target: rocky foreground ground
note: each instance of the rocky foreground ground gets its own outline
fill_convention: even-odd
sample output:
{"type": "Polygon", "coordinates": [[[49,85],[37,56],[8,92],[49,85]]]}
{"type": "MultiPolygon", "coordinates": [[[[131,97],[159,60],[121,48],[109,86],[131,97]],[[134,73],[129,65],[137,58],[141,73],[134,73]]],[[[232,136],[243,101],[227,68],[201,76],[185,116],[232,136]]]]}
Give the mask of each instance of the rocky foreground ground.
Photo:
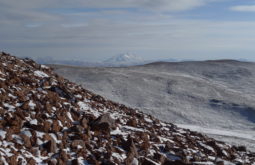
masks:
{"type": "Polygon", "coordinates": [[[33,61],[28,59],[19,59],[10,55],[2,52],[0,55],[0,164],[99,164],[156,165],[161,164],[168,165],[215,164],[219,165],[228,164],[255,164],[255,153],[248,152],[245,147],[239,146],[232,146],[213,139],[199,133],[179,128],[170,123],[162,122],[149,115],[144,114],[138,111],[105,99],[53,73],[51,69],[46,66],[37,64],[33,61]]]}

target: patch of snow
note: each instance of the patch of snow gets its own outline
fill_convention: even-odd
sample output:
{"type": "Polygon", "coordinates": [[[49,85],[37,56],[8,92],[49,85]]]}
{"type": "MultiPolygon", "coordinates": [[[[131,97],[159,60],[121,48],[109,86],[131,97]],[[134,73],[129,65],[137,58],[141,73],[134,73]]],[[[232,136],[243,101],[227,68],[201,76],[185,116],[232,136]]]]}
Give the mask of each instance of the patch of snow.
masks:
{"type": "Polygon", "coordinates": [[[79,95],[75,95],[75,97],[81,99],[82,97],[82,96],[78,94],[79,95]]]}
{"type": "Polygon", "coordinates": [[[134,131],[139,132],[145,132],[147,131],[141,128],[139,128],[128,126],[122,126],[122,128],[134,131]]]}
{"type": "Polygon", "coordinates": [[[145,117],[144,120],[147,122],[151,123],[154,122],[150,119],[145,117]]]}
{"type": "Polygon", "coordinates": [[[9,109],[7,110],[9,111],[15,111],[15,107],[7,103],[3,103],[3,106],[9,109]]]}
{"type": "Polygon", "coordinates": [[[139,161],[135,158],[133,158],[133,162],[132,160],[131,165],[139,165],[139,161]]]}
{"type": "MultiPolygon", "coordinates": [[[[212,151],[214,153],[215,152],[213,148],[207,145],[202,143],[203,142],[198,142],[200,145],[208,150],[212,151]]],[[[226,154],[226,156],[227,156],[227,155],[226,154]]]]}
{"type": "Polygon", "coordinates": [[[36,132],[37,137],[44,138],[42,137],[46,134],[45,133],[37,131],[36,132]]]}
{"type": "Polygon", "coordinates": [[[110,134],[113,135],[121,135],[125,136],[129,133],[123,132],[118,128],[120,127],[117,127],[113,132],[112,130],[110,134]]]}
{"type": "Polygon", "coordinates": [[[73,122],[74,121],[70,113],[71,112],[68,112],[66,113],[69,119],[73,122]]]}
{"type": "Polygon", "coordinates": [[[28,130],[26,131],[22,131],[22,134],[26,135],[27,137],[31,137],[32,135],[30,131],[28,130]]]}
{"type": "Polygon", "coordinates": [[[86,160],[85,161],[83,157],[79,157],[78,160],[78,164],[85,165],[90,165],[86,160]]]}
{"type": "Polygon", "coordinates": [[[37,70],[38,71],[34,71],[34,75],[38,77],[45,78],[49,77],[47,74],[41,71],[37,70]]]}
{"type": "Polygon", "coordinates": [[[12,135],[12,138],[15,139],[18,144],[23,145],[24,144],[22,138],[20,136],[16,135],[12,135]]]}
{"type": "Polygon", "coordinates": [[[79,101],[78,104],[81,110],[88,110],[89,108],[88,104],[84,102],[79,101]]]}
{"type": "Polygon", "coordinates": [[[8,96],[14,99],[18,98],[17,97],[12,95],[12,94],[9,93],[8,96]]]}
{"type": "Polygon", "coordinates": [[[45,69],[49,69],[49,67],[45,65],[41,65],[41,68],[45,69]]]}
{"type": "Polygon", "coordinates": [[[174,144],[175,142],[169,139],[159,136],[158,137],[162,143],[167,142],[167,141],[174,144]]]}
{"type": "Polygon", "coordinates": [[[36,104],[31,100],[30,99],[28,106],[29,104],[29,106],[33,111],[36,106],[36,104]]]}
{"type": "Polygon", "coordinates": [[[112,157],[114,157],[120,161],[122,161],[126,159],[128,157],[124,154],[121,154],[114,152],[112,153],[112,157]]]}
{"type": "Polygon", "coordinates": [[[35,125],[39,124],[38,123],[37,119],[34,119],[30,121],[30,124],[35,125]]]}
{"type": "Polygon", "coordinates": [[[53,133],[48,134],[52,137],[52,140],[53,138],[56,143],[61,143],[61,140],[58,140],[56,135],[53,133]]]}
{"type": "Polygon", "coordinates": [[[228,153],[224,150],[221,152],[226,156],[228,157],[228,153]]]}
{"type": "Polygon", "coordinates": [[[1,148],[0,147],[0,152],[1,152],[8,156],[9,157],[13,156],[13,154],[9,152],[11,152],[12,151],[8,148],[5,149],[1,148]]]}
{"type": "Polygon", "coordinates": [[[0,137],[3,139],[5,139],[6,135],[6,131],[0,130],[0,137]]]}

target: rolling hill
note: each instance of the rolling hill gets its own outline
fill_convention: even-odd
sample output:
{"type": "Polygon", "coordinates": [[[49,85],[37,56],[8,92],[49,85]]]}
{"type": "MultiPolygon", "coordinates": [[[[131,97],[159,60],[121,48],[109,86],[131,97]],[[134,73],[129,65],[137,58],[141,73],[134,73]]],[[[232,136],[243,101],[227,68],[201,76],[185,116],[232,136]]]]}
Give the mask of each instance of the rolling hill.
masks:
{"type": "Polygon", "coordinates": [[[229,142],[246,144],[248,142],[249,147],[254,148],[255,136],[254,132],[255,126],[255,90],[254,86],[255,82],[255,63],[243,62],[232,60],[218,60],[216,61],[190,62],[158,62],[140,66],[126,67],[98,68],[93,68],[71,67],[56,65],[52,65],[56,72],[65,77],[77,83],[82,85],[92,91],[112,100],[125,104],[134,108],[138,108],[147,113],[157,117],[162,120],[175,123],[186,128],[203,131],[206,133],[214,135],[220,139],[223,137],[229,142]],[[226,134],[230,130],[232,134],[226,134]]]}

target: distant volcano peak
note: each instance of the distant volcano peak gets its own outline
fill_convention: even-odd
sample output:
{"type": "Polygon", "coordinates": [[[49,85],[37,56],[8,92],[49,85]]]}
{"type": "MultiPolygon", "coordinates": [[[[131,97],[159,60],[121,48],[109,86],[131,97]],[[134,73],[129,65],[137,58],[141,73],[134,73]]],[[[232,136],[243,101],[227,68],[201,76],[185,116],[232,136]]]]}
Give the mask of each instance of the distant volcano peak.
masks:
{"type": "Polygon", "coordinates": [[[127,65],[131,64],[140,63],[144,61],[144,59],[132,53],[128,53],[130,52],[126,53],[123,53],[112,57],[104,61],[105,63],[120,64],[129,64],[127,65]]]}

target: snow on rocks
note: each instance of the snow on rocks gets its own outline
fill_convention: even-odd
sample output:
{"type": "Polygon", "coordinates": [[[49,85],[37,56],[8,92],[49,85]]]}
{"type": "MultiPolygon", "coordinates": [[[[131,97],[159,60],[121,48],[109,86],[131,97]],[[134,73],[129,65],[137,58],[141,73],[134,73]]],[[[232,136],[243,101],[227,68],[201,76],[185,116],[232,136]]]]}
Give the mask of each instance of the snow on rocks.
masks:
{"type": "Polygon", "coordinates": [[[47,74],[41,71],[37,70],[38,71],[34,71],[34,75],[42,78],[49,77],[47,74]]]}
{"type": "Polygon", "coordinates": [[[213,139],[199,133],[190,131],[186,129],[181,129],[170,123],[165,123],[158,120],[151,116],[117,103],[105,99],[53,73],[49,67],[42,66],[29,59],[20,60],[3,52],[0,56],[1,63],[0,64],[1,78],[7,81],[0,81],[0,164],[117,164],[139,164],[143,165],[174,164],[184,165],[195,164],[218,164],[222,162],[226,164],[253,164],[255,161],[255,154],[248,151],[244,148],[236,146],[230,146],[222,142],[213,139]]]}

